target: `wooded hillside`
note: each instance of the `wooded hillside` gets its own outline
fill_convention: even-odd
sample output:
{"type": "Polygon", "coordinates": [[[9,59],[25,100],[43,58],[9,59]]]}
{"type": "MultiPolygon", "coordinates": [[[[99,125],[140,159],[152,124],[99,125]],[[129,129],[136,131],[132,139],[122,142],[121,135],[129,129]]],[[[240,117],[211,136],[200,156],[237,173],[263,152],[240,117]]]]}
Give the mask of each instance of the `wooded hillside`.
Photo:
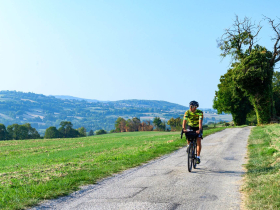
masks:
{"type": "MultiPolygon", "coordinates": [[[[73,124],[73,128],[85,127],[87,131],[103,129],[108,131],[112,130],[118,117],[121,117],[125,119],[136,117],[141,120],[151,120],[155,117],[159,117],[163,120],[168,121],[171,117],[176,118],[183,114],[188,108],[184,106],[164,101],[146,100],[127,100],[104,102],[94,100],[94,102],[81,99],[78,100],[74,99],[58,98],[59,96],[46,96],[41,94],[17,92],[15,91],[0,91],[0,122],[7,126],[15,123],[19,124],[30,123],[32,127],[37,129],[42,134],[47,127],[54,126],[59,127],[61,121],[71,121],[73,124]]],[[[231,115],[224,115],[218,116],[213,112],[211,116],[208,110],[208,119],[206,115],[204,122],[219,120],[231,120],[231,115]]]]}

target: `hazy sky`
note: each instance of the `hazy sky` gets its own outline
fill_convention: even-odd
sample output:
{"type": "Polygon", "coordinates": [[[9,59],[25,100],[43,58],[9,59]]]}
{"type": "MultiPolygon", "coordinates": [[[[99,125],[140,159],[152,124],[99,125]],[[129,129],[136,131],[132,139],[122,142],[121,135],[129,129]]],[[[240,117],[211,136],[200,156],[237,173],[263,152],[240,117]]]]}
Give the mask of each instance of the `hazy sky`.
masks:
{"type": "MultiPolygon", "coordinates": [[[[91,0],[0,0],[0,63],[1,75],[0,90],[13,90],[38,93],[48,95],[68,95],[90,99],[105,100],[138,99],[163,100],[187,106],[190,100],[198,100],[202,108],[211,107],[215,92],[220,76],[226,72],[229,66],[229,58],[221,61],[220,52],[215,41],[223,34],[223,30],[231,26],[236,14],[241,18],[246,16],[258,21],[262,20],[264,15],[274,18],[279,17],[280,0],[265,1],[261,0],[209,1],[196,1],[184,0],[180,1],[150,0],[111,0],[91,0]]],[[[262,21],[264,27],[260,35],[260,44],[272,49],[270,38],[273,34],[267,23],[262,21]]]]}

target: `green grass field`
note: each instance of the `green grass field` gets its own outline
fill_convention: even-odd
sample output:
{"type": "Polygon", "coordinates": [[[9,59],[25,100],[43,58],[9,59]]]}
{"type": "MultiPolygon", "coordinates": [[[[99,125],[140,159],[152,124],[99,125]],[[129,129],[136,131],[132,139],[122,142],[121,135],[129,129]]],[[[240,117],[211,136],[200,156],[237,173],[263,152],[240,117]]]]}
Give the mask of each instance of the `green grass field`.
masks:
{"type": "Polygon", "coordinates": [[[280,209],[280,124],[273,124],[275,125],[260,126],[253,128],[248,143],[249,160],[246,166],[247,170],[245,177],[245,181],[244,190],[246,196],[245,204],[248,209],[280,209]]]}
{"type": "MultiPolygon", "coordinates": [[[[120,133],[80,138],[66,139],[50,139],[7,141],[0,141],[0,209],[22,209],[36,204],[45,199],[51,199],[59,196],[66,195],[78,189],[82,185],[95,183],[102,178],[106,177],[129,168],[137,166],[150,160],[173,151],[186,145],[186,141],[180,138],[179,132],[133,132],[129,133],[120,133]]],[[[217,128],[204,131],[204,136],[224,129],[226,128],[217,128]]]]}

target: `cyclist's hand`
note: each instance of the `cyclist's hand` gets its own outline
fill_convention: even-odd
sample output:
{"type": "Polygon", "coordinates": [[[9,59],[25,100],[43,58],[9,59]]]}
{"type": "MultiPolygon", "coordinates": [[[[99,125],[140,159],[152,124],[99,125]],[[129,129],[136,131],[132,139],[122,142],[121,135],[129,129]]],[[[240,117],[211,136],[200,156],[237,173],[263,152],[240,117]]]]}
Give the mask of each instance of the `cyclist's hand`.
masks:
{"type": "Polygon", "coordinates": [[[199,134],[200,132],[200,130],[197,130],[196,133],[199,134]]]}
{"type": "Polygon", "coordinates": [[[183,132],[186,133],[188,131],[185,129],[183,129],[183,132]]]}

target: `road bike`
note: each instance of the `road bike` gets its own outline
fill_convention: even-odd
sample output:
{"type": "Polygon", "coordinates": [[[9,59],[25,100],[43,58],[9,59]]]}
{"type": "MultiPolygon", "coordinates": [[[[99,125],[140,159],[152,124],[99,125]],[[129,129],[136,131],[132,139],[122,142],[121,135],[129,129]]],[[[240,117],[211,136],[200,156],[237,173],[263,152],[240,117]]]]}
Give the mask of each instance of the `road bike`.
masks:
{"type": "Polygon", "coordinates": [[[181,135],[181,140],[185,132],[186,139],[189,139],[187,140],[191,142],[190,143],[187,149],[188,157],[188,171],[191,172],[193,166],[194,170],[196,168],[197,160],[197,140],[198,134],[194,131],[190,131],[184,132],[184,128],[183,130],[182,128],[181,135]]]}

